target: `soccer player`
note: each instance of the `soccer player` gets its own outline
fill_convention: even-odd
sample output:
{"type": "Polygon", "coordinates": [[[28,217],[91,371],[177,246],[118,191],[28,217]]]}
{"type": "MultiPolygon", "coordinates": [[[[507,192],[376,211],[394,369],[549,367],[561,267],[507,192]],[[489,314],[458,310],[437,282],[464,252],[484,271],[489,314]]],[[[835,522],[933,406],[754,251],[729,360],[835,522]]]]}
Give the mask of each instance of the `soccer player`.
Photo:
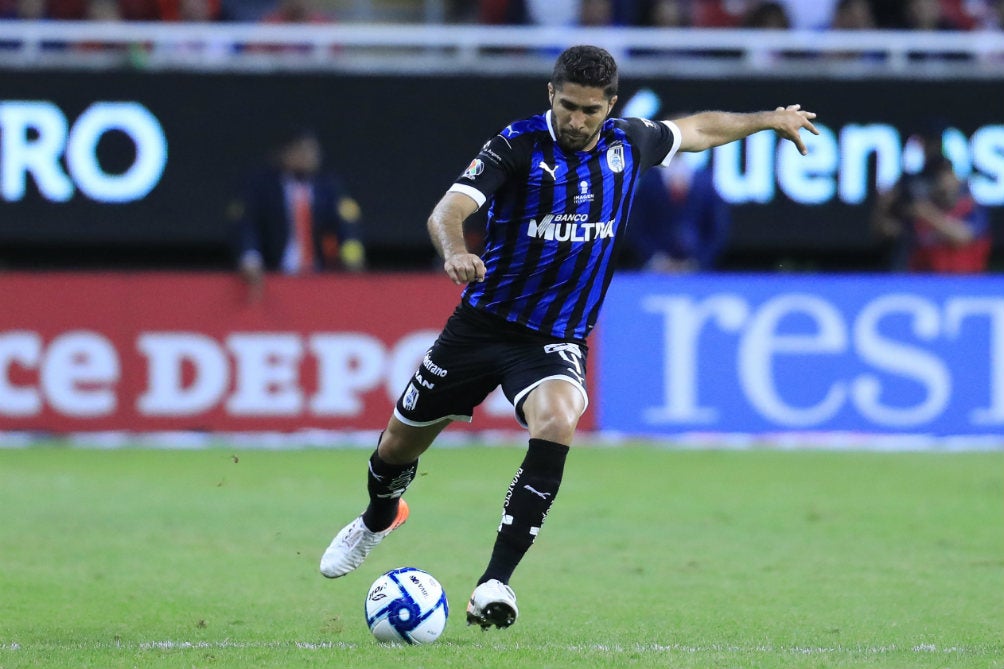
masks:
{"type": "Polygon", "coordinates": [[[462,300],[404,390],[370,460],[367,483],[370,502],[363,513],[337,534],[320,561],[322,575],[335,579],[359,567],[372,548],[407,519],[409,510],[401,496],[415,477],[418,459],[451,420],[471,421],[475,407],[499,384],[514,407],[516,419],[529,430],[529,448],[507,491],[493,551],[467,605],[467,623],[502,628],[510,626],[518,616],[516,597],[508,584],[515,568],[536,538],[559,489],[566,457],[579,419],[588,404],[585,380],[586,338],[593,327],[611,278],[639,175],[649,167],[668,164],[678,151],[702,151],[767,129],[794,143],[803,155],[807,152],[799,133],[803,129],[818,134],[811,121],[817,115],[794,105],[756,113],[703,112],[673,121],[610,117],[617,100],[618,68],[608,51],[592,46],[574,46],[559,54],[547,90],[550,107],[546,112],[508,125],[485,145],[433,209],[426,225],[449,278],[464,288],[462,300]],[[463,222],[482,206],[489,206],[485,249],[479,257],[464,245],[463,222]]]}

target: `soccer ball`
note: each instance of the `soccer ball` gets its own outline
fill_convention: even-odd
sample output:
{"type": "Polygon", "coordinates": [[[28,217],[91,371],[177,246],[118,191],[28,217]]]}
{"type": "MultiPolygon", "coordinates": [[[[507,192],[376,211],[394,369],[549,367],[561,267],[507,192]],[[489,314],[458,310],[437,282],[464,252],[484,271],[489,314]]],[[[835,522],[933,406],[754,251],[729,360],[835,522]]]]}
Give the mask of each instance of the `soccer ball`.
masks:
{"type": "Polygon", "coordinates": [[[448,604],[445,592],[440,583],[428,573],[413,567],[403,567],[385,573],[374,582],[367,593],[365,604],[366,620],[370,630],[379,642],[392,643],[423,644],[434,642],[444,631],[448,616],[448,604]]]}

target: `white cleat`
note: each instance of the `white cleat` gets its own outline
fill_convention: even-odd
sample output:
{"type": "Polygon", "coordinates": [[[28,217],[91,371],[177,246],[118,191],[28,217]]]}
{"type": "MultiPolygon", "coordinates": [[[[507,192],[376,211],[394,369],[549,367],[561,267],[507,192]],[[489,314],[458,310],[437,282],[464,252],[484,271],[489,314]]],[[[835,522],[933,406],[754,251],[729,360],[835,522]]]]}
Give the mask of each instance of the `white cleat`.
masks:
{"type": "Polygon", "coordinates": [[[516,620],[518,616],[518,611],[515,594],[509,586],[496,579],[492,579],[476,587],[472,594],[467,607],[467,619],[468,625],[477,624],[483,629],[487,629],[493,625],[500,629],[511,626],[516,620]]]}
{"type": "Polygon", "coordinates": [[[320,563],[320,571],[323,576],[330,578],[337,578],[351,572],[361,565],[372,549],[394,530],[403,524],[409,516],[409,509],[405,501],[400,499],[397,516],[391,526],[384,530],[376,532],[368,530],[360,515],[337,534],[322,556],[320,563]]]}

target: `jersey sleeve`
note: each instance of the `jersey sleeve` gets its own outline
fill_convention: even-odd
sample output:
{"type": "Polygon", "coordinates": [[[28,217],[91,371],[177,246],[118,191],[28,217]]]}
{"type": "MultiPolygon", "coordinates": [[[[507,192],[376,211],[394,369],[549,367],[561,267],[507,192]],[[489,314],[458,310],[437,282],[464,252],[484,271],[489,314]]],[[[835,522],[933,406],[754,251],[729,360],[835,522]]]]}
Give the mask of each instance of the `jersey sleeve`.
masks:
{"type": "Polygon", "coordinates": [[[681,130],[671,121],[663,121],[657,122],[646,119],[636,118],[625,118],[626,129],[632,141],[639,150],[641,163],[646,168],[657,165],[667,166],[677,152],[682,142],[681,130]]]}
{"type": "Polygon", "coordinates": [[[518,166],[526,160],[524,154],[528,155],[522,136],[516,137],[510,136],[504,131],[485,143],[478,154],[448,190],[465,194],[474,199],[479,208],[518,170],[518,166]]]}

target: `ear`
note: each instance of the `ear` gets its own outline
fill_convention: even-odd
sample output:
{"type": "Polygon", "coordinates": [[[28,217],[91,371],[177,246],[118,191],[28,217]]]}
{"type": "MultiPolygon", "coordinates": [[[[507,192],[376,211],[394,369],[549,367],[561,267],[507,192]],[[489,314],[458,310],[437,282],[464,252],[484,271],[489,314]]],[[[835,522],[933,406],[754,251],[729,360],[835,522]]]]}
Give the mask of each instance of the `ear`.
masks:
{"type": "Polygon", "coordinates": [[[607,117],[611,116],[619,96],[615,95],[610,98],[607,117]]]}
{"type": "Polygon", "coordinates": [[[549,104],[553,106],[553,101],[555,93],[555,90],[552,83],[549,81],[547,85],[548,93],[549,104]]]}

